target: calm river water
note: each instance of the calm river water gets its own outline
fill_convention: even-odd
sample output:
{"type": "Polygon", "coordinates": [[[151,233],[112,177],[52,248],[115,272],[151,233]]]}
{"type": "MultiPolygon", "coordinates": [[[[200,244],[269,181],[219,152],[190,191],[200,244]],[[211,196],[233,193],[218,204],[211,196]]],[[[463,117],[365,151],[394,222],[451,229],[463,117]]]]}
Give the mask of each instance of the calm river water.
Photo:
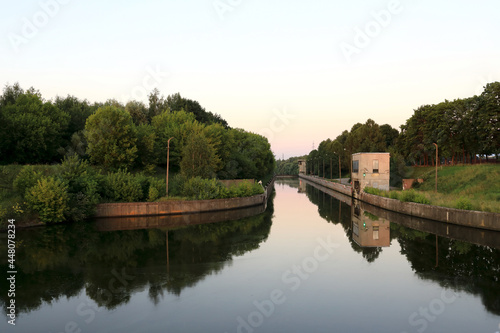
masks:
{"type": "MultiPolygon", "coordinates": [[[[340,196],[335,198],[311,184],[297,180],[278,180],[275,185],[276,190],[265,212],[255,216],[227,222],[197,223],[221,219],[218,215],[188,216],[162,221],[157,219],[127,220],[109,220],[17,231],[16,326],[7,324],[8,281],[2,278],[0,300],[4,317],[0,322],[0,332],[246,332],[476,332],[495,333],[500,331],[500,234],[441,226],[430,232],[436,223],[413,222],[384,215],[340,196]]],[[[7,234],[0,234],[1,249],[7,254],[7,234]]],[[[8,269],[6,260],[1,261],[4,277],[8,269]]]]}

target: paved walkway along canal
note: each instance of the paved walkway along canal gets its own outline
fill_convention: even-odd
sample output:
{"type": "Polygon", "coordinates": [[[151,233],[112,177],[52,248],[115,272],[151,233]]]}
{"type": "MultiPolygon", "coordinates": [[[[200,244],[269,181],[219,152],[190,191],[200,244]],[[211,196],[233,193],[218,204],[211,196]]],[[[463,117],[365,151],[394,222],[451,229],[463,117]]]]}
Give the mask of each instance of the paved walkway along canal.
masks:
{"type": "MultiPolygon", "coordinates": [[[[139,219],[113,220],[21,230],[17,232],[16,328],[9,325],[5,315],[0,324],[0,332],[256,332],[479,332],[494,333],[500,330],[500,249],[498,232],[453,226],[436,227],[400,220],[396,213],[384,214],[365,205],[353,203],[299,179],[276,180],[275,190],[265,210],[256,216],[252,210],[228,216],[231,221],[219,222],[224,217],[221,213],[172,217],[161,221],[143,217],[139,219]]],[[[1,293],[0,300],[4,313],[8,312],[8,293],[1,293]]],[[[1,247],[7,249],[7,234],[0,234],[1,247]]],[[[3,278],[0,289],[8,290],[8,281],[3,278]]],[[[7,264],[2,262],[2,271],[7,272],[7,264]]]]}

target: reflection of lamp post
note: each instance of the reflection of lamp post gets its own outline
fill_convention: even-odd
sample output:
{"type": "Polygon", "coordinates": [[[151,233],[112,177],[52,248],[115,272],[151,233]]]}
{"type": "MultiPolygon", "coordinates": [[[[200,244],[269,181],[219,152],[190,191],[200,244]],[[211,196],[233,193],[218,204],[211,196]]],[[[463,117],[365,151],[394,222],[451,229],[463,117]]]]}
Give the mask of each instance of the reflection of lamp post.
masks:
{"type": "Polygon", "coordinates": [[[435,143],[432,144],[435,145],[436,149],[436,160],[435,164],[436,162],[435,177],[435,191],[437,194],[437,190],[438,174],[438,145],[435,143]]]}
{"type": "Polygon", "coordinates": [[[169,186],[168,187],[169,180],[169,158],[170,140],[174,138],[172,137],[168,140],[167,157],[167,162],[166,179],[166,195],[168,198],[169,186]]]}
{"type": "Polygon", "coordinates": [[[169,274],[169,251],[168,234],[168,229],[166,232],[166,242],[167,258],[167,274],[169,274]]]}

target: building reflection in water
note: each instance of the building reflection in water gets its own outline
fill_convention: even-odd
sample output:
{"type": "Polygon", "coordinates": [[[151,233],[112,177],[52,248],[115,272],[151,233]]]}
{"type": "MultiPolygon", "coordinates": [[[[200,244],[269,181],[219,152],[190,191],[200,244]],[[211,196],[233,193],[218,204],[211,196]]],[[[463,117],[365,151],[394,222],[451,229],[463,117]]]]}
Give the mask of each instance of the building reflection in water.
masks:
{"type": "Polygon", "coordinates": [[[303,180],[299,178],[299,182],[298,193],[306,193],[306,187],[307,183],[303,180]]]}
{"type": "Polygon", "coordinates": [[[360,208],[359,202],[354,202],[351,207],[352,225],[352,235],[353,241],[362,247],[390,247],[390,221],[386,219],[378,217],[360,208]]]}

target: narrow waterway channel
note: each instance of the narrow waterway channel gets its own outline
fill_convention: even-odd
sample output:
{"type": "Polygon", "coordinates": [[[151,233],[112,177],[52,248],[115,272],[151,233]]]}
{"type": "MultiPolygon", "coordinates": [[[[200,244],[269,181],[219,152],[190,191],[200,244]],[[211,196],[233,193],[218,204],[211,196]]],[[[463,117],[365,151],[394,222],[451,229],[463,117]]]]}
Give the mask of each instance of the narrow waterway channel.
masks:
{"type": "MultiPolygon", "coordinates": [[[[275,191],[264,213],[231,221],[219,222],[220,216],[208,214],[201,216],[187,215],[159,224],[151,218],[129,219],[124,224],[117,220],[106,220],[17,231],[16,327],[7,324],[8,280],[2,279],[0,300],[4,316],[0,323],[0,332],[293,332],[477,332],[494,333],[500,331],[500,250],[497,241],[500,235],[494,232],[475,236],[476,230],[468,229],[430,232],[429,225],[419,225],[420,230],[408,228],[405,222],[378,216],[364,207],[333,196],[303,180],[276,180],[275,191]]],[[[0,234],[1,247],[7,254],[7,234],[0,234]]],[[[4,259],[0,266],[5,275],[9,269],[4,259]]],[[[241,216],[253,215],[248,209],[241,216]]]]}

